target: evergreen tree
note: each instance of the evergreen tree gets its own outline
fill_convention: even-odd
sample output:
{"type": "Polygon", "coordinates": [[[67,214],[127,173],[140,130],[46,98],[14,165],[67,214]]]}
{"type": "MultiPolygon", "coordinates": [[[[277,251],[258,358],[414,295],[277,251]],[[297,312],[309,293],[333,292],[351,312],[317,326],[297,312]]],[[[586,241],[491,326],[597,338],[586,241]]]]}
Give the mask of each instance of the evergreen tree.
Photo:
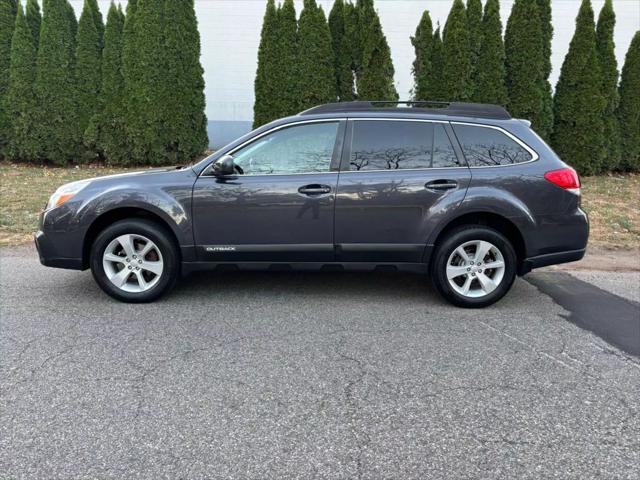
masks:
{"type": "Polygon", "coordinates": [[[37,70],[35,90],[39,108],[35,134],[39,143],[39,156],[60,166],[76,160],[80,145],[74,77],[74,58],[75,50],[74,19],[71,15],[72,9],[67,0],[47,0],[44,5],[37,60],[37,70]]]}
{"type": "Polygon", "coordinates": [[[445,25],[443,34],[444,60],[443,80],[447,101],[464,101],[471,98],[471,58],[467,16],[465,6],[462,0],[454,0],[453,4],[445,25]]]}
{"type": "Polygon", "coordinates": [[[469,41],[470,61],[470,81],[469,98],[473,99],[476,94],[478,81],[477,66],[481,51],[481,33],[482,15],[483,13],[481,0],[467,0],[466,10],[469,41]]]}
{"type": "Polygon", "coordinates": [[[330,13],[328,21],[331,34],[331,42],[334,55],[334,66],[336,81],[336,90],[339,101],[350,101],[354,99],[354,86],[353,73],[351,67],[351,53],[346,34],[346,20],[345,5],[343,0],[336,0],[330,13]]]}
{"type": "Polygon", "coordinates": [[[394,101],[399,98],[394,83],[394,69],[388,44],[383,32],[379,17],[373,6],[373,0],[360,0],[359,5],[359,15],[361,47],[362,55],[356,81],[358,97],[365,100],[387,100],[394,101]]]}
{"type": "Polygon", "coordinates": [[[476,85],[473,98],[475,102],[507,105],[507,93],[505,81],[505,51],[502,36],[502,24],[500,18],[500,5],[499,0],[487,0],[485,6],[481,29],[481,49],[476,72],[476,85]]]}
{"type": "Polygon", "coordinates": [[[508,95],[508,109],[513,116],[530,120],[535,131],[542,134],[545,126],[542,85],[543,77],[543,51],[541,27],[536,0],[515,0],[507,25],[505,36],[505,51],[506,83],[508,95]]]}
{"type": "Polygon", "coordinates": [[[39,43],[39,38],[41,22],[41,17],[40,8],[37,0],[27,0],[26,7],[26,20],[32,32],[34,40],[34,44],[36,51],[39,43]]]}
{"type": "Polygon", "coordinates": [[[322,8],[317,5],[315,0],[304,0],[304,6],[298,24],[299,46],[299,57],[298,62],[300,89],[300,101],[299,110],[303,110],[317,105],[336,101],[336,95],[334,61],[334,56],[331,45],[331,33],[322,8]]]}
{"type": "Polygon", "coordinates": [[[276,71],[277,57],[278,53],[276,48],[278,33],[277,26],[278,22],[276,5],[274,0],[268,0],[262,26],[261,37],[258,53],[258,63],[256,76],[254,84],[255,99],[254,104],[254,114],[253,127],[256,128],[271,121],[276,118],[276,97],[279,93],[276,89],[275,79],[279,73],[276,71]]]}
{"type": "Polygon", "coordinates": [[[359,9],[352,2],[346,2],[344,6],[345,38],[345,42],[346,49],[350,58],[352,77],[354,80],[354,98],[358,97],[355,91],[355,79],[360,68],[362,54],[361,39],[359,31],[360,26],[359,9]]]}
{"type": "Polygon", "coordinates": [[[636,31],[627,52],[622,70],[619,90],[620,96],[620,102],[617,116],[620,123],[621,151],[621,161],[620,168],[629,171],[640,171],[640,31],[636,31]]]}
{"type": "Polygon", "coordinates": [[[428,89],[430,96],[429,100],[446,101],[447,97],[447,93],[443,75],[444,69],[445,57],[444,46],[441,37],[439,25],[435,31],[433,36],[431,62],[431,74],[429,77],[429,82],[428,89]]]}
{"type": "Polygon", "coordinates": [[[164,34],[165,40],[163,53],[165,57],[164,112],[164,122],[169,142],[166,146],[166,159],[170,164],[184,163],[205,151],[208,145],[207,124],[205,113],[204,72],[200,62],[201,45],[194,5],[194,0],[168,0],[165,7],[166,24],[164,34]]]}
{"type": "Polygon", "coordinates": [[[18,3],[16,23],[13,35],[11,50],[11,58],[9,74],[9,83],[4,102],[9,129],[8,144],[6,148],[6,156],[10,159],[16,161],[27,161],[34,160],[37,155],[37,144],[32,137],[32,129],[35,123],[35,113],[37,105],[34,93],[34,85],[36,74],[35,62],[36,50],[31,30],[20,3],[18,3]]]}
{"type": "Polygon", "coordinates": [[[103,20],[103,18],[98,5],[97,0],[86,0],[86,6],[90,10],[98,35],[100,39],[100,43],[101,49],[103,46],[103,41],[105,30],[105,26],[103,20]]]}
{"type": "Polygon", "coordinates": [[[122,115],[124,108],[124,80],[122,74],[122,55],[123,33],[125,18],[120,9],[112,1],[108,14],[104,37],[104,44],[102,62],[102,78],[98,106],[100,110],[93,116],[85,134],[85,143],[105,157],[107,162],[111,164],[128,164],[130,159],[127,153],[129,146],[126,141],[126,135],[122,115]]]}
{"type": "MultiPolygon", "coordinates": [[[[78,26],[76,54],[76,79],[78,114],[78,127],[80,132],[84,134],[92,117],[98,110],[98,98],[101,82],[102,39],[103,28],[97,28],[97,24],[102,25],[102,18],[94,0],[85,0],[78,26]]],[[[95,156],[95,152],[89,150],[84,153],[88,160],[95,156]]]]}
{"type": "Polygon", "coordinates": [[[422,16],[415,33],[415,36],[411,37],[411,42],[414,48],[415,54],[415,58],[412,70],[414,78],[413,98],[416,100],[431,100],[431,93],[430,89],[431,81],[430,77],[433,73],[431,69],[433,37],[433,26],[429,12],[425,10],[422,16]]]}
{"type": "Polygon", "coordinates": [[[555,150],[559,156],[574,165],[579,172],[584,175],[596,174],[601,170],[604,152],[603,119],[606,102],[602,94],[602,77],[596,49],[596,38],[594,16],[590,0],[583,0],[576,21],[576,29],[562,67],[554,101],[554,125],[552,141],[555,150]]]}
{"type": "Polygon", "coordinates": [[[276,62],[276,75],[274,85],[277,90],[275,116],[270,120],[299,113],[300,107],[300,82],[296,81],[300,71],[298,64],[299,42],[297,28],[296,13],[293,0],[285,0],[278,10],[277,21],[276,62]]]}
{"type": "Polygon", "coordinates": [[[538,133],[547,141],[550,137],[553,126],[553,97],[551,85],[549,81],[552,66],[551,63],[551,46],[553,34],[551,0],[537,0],[538,13],[541,24],[543,67],[543,73],[541,81],[542,101],[542,110],[538,122],[538,133]]]}
{"type": "Polygon", "coordinates": [[[619,125],[615,113],[619,105],[618,82],[618,73],[613,36],[616,18],[611,0],[606,0],[598,19],[596,30],[596,42],[599,60],[602,71],[602,92],[606,99],[606,105],[604,115],[604,138],[605,146],[602,170],[609,171],[617,169],[620,162],[620,138],[619,125]]]}
{"type": "Polygon", "coordinates": [[[166,90],[164,42],[164,0],[139,0],[134,8],[132,32],[127,31],[127,22],[125,22],[125,43],[123,47],[123,74],[125,81],[125,94],[127,105],[125,118],[127,135],[131,143],[130,155],[134,163],[143,164],[161,164],[166,161],[167,131],[163,121],[163,105],[168,100],[165,95],[166,90]]]}
{"type": "Polygon", "coordinates": [[[10,65],[11,47],[12,38],[16,20],[17,4],[17,0],[0,0],[0,155],[2,152],[3,146],[7,141],[7,132],[9,127],[3,109],[4,101],[3,101],[9,82],[9,76],[8,74],[10,65]]]}

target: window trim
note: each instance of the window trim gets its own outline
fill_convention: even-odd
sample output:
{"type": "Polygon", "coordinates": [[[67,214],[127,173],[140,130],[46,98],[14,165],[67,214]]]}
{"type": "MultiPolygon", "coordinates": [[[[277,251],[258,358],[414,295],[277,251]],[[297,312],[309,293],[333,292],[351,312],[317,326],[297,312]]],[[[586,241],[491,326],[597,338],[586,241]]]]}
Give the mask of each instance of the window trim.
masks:
{"type": "Polygon", "coordinates": [[[359,173],[370,173],[383,172],[390,173],[420,171],[432,171],[462,169],[468,169],[469,165],[464,165],[453,167],[431,167],[399,169],[384,169],[350,170],[350,161],[354,131],[352,124],[357,121],[385,121],[408,122],[417,122],[442,124],[445,128],[445,132],[453,148],[458,160],[466,164],[467,162],[465,157],[460,158],[460,153],[456,147],[457,137],[454,142],[449,131],[448,132],[446,126],[451,124],[446,120],[411,118],[366,117],[349,117],[349,123],[340,169],[340,174],[359,173]]]}
{"type": "Polygon", "coordinates": [[[464,148],[462,143],[455,132],[455,128],[453,128],[453,132],[460,146],[463,155],[470,169],[497,168],[511,167],[516,166],[523,165],[537,161],[540,157],[536,151],[534,150],[527,144],[514,135],[503,128],[498,126],[475,123],[469,122],[451,121],[451,125],[462,125],[493,129],[501,132],[514,141],[527,151],[531,155],[531,159],[525,162],[514,163],[502,165],[494,165],[474,166],[470,165],[469,161],[464,153],[464,148]]]}
{"type": "MultiPolygon", "coordinates": [[[[283,129],[306,124],[321,123],[337,123],[338,125],[329,170],[325,172],[310,172],[288,173],[265,173],[236,175],[243,178],[250,177],[277,176],[320,175],[338,174],[340,160],[343,148],[347,119],[343,118],[325,118],[321,119],[306,120],[291,122],[276,126],[249,139],[224,154],[225,155],[233,155],[237,151],[243,148],[265,136],[283,129]]],[[[209,171],[217,159],[205,167],[199,177],[216,177],[209,171]]]]}

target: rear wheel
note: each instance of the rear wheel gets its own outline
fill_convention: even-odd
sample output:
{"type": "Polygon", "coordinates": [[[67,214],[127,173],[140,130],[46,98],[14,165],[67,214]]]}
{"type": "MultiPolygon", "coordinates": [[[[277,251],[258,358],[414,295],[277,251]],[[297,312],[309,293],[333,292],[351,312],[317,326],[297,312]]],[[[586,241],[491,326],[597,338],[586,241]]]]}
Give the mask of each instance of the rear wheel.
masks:
{"type": "Polygon", "coordinates": [[[507,238],[496,230],[481,226],[467,226],[451,231],[436,249],[431,266],[431,274],[434,285],[440,294],[454,305],[470,308],[476,308],[488,306],[501,299],[510,289],[515,278],[517,258],[513,247],[507,238]]]}
{"type": "Polygon", "coordinates": [[[175,284],[179,270],[179,263],[177,249],[168,232],[157,224],[144,220],[125,220],[114,223],[99,234],[92,247],[90,260],[93,276],[104,292],[121,301],[137,303],[153,301],[168,291],[175,284]]]}

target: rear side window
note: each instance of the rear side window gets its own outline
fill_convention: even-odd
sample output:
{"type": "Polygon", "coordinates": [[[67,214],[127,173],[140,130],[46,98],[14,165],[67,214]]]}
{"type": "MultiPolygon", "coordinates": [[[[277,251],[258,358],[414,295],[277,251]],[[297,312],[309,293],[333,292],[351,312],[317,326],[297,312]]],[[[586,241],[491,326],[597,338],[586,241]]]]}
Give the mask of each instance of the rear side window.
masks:
{"type": "Polygon", "coordinates": [[[454,167],[460,166],[450,141],[444,128],[441,124],[426,122],[357,120],[353,122],[353,133],[349,169],[353,171],[382,170],[415,169],[454,167]]]}
{"type": "Polygon", "coordinates": [[[508,165],[526,162],[532,160],[532,155],[521,145],[501,131],[497,129],[477,126],[453,124],[454,131],[462,147],[466,159],[470,167],[474,167],[508,165]]]}

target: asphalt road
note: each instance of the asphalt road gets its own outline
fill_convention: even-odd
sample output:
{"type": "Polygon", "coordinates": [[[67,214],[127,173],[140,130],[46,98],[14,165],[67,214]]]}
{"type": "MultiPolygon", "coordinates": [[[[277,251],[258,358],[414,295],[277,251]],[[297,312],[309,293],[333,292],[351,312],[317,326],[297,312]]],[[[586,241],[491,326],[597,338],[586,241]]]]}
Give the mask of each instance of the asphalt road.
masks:
{"type": "Polygon", "coordinates": [[[110,300],[97,289],[90,274],[41,268],[31,247],[0,249],[0,478],[59,479],[94,478],[226,478],[249,479],[284,478],[452,478],[576,478],[640,478],[640,358],[623,352],[566,319],[570,314],[528,282],[519,279],[511,293],[500,304],[481,311],[459,310],[442,302],[421,276],[398,274],[334,274],[264,273],[200,274],[185,281],[165,300],[149,305],[126,305],[110,300]]]}

